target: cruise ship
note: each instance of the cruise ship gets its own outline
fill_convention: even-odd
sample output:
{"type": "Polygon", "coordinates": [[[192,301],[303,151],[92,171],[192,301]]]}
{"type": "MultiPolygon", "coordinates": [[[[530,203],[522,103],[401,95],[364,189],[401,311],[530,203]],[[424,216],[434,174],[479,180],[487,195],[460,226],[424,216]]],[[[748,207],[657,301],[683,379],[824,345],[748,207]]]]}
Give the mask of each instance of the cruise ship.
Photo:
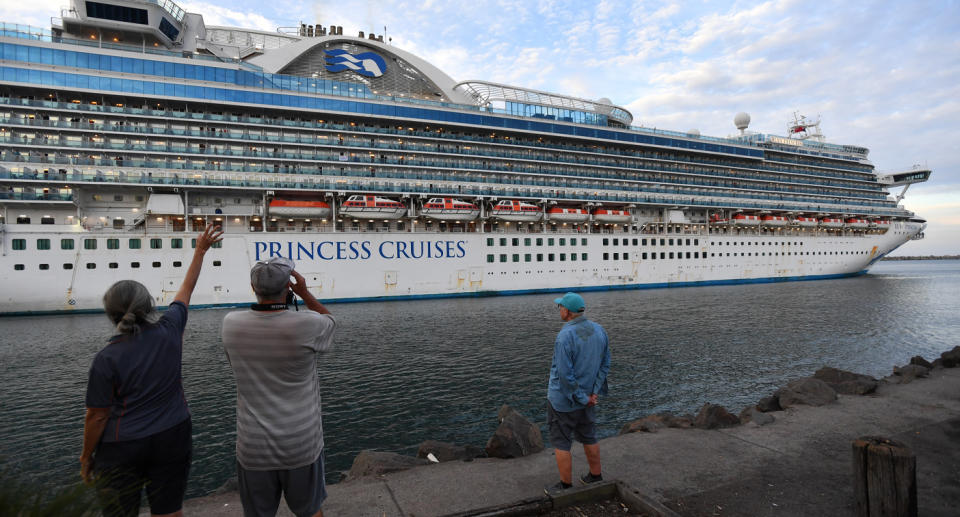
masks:
{"type": "Polygon", "coordinates": [[[253,301],[248,271],[255,262],[277,256],[292,257],[316,296],[327,302],[662,287],[833,278],[862,274],[884,255],[924,233],[925,221],[899,205],[910,184],[927,180],[931,170],[921,167],[877,174],[864,147],[825,142],[817,121],[794,115],[783,136],[748,132],[749,115],[737,113],[728,138],[640,127],[630,112],[605,98],[591,100],[480,80],[458,81],[378,34],[344,35],[342,27],[317,23],[268,31],[206,25],[201,14],[186,12],[170,0],[71,0],[48,29],[5,23],[0,29],[0,314],[98,311],[106,286],[128,277],[146,284],[162,307],[172,299],[188,266],[197,232],[210,222],[225,228],[224,241],[209,252],[193,301],[198,306],[232,306],[253,301]]]}

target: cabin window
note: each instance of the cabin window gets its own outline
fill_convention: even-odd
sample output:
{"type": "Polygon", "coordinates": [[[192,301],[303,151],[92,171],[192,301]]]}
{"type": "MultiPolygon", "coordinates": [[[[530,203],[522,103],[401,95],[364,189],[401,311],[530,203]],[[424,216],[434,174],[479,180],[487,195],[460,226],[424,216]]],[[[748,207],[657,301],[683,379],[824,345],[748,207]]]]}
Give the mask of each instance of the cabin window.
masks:
{"type": "Polygon", "coordinates": [[[541,238],[537,238],[536,241],[536,245],[538,246],[542,246],[543,244],[543,239],[541,238]]]}
{"type": "Polygon", "coordinates": [[[89,250],[93,250],[97,249],[97,243],[96,239],[84,239],[84,249],[89,250]]]}
{"type": "Polygon", "coordinates": [[[519,246],[519,238],[513,238],[511,242],[512,244],[512,246],[519,246]]]}
{"type": "Polygon", "coordinates": [[[141,247],[141,240],[138,238],[133,238],[129,239],[128,244],[129,249],[140,249],[141,247]]]}
{"type": "Polygon", "coordinates": [[[507,255],[505,254],[500,254],[499,259],[500,262],[503,263],[507,262],[507,255]]]}
{"type": "Polygon", "coordinates": [[[63,265],[63,269],[65,270],[69,270],[73,269],[73,264],[71,263],[64,263],[63,265]]]}
{"type": "MultiPolygon", "coordinates": [[[[666,257],[666,253],[664,252],[660,252],[660,259],[665,259],[666,257]]],[[[672,257],[672,252],[671,255],[672,257]]]]}
{"type": "Polygon", "coordinates": [[[665,239],[661,238],[660,241],[660,246],[664,246],[665,244],[665,239]]]}
{"type": "Polygon", "coordinates": [[[538,262],[542,262],[543,260],[543,255],[542,253],[538,253],[536,256],[537,263],[538,262]]]}
{"type": "Polygon", "coordinates": [[[140,267],[140,263],[138,262],[131,262],[131,268],[136,269],[140,267]]]}
{"type": "Polygon", "coordinates": [[[489,246],[493,246],[494,244],[494,239],[492,238],[487,238],[487,245],[489,246]]]}
{"type": "Polygon", "coordinates": [[[566,239],[564,238],[560,238],[559,241],[559,245],[561,246],[565,246],[566,244],[566,239]]]}
{"type": "Polygon", "coordinates": [[[625,252],[621,255],[623,255],[623,260],[629,260],[629,253],[627,252],[625,252]]]}
{"type": "Polygon", "coordinates": [[[531,262],[532,260],[532,255],[528,253],[524,255],[524,261],[527,262],[531,262]]]}
{"type": "Polygon", "coordinates": [[[587,239],[585,238],[581,238],[581,244],[582,246],[586,246],[587,244],[587,239]]]}
{"type": "Polygon", "coordinates": [[[108,267],[111,269],[116,269],[119,267],[118,263],[114,262],[112,262],[108,264],[108,267]]]}
{"type": "Polygon", "coordinates": [[[16,223],[19,224],[30,224],[31,220],[30,217],[24,216],[18,216],[16,219],[16,223]]]}
{"type": "Polygon", "coordinates": [[[645,246],[647,245],[647,239],[642,239],[642,245],[645,246]]]}
{"type": "Polygon", "coordinates": [[[39,269],[42,270],[49,270],[49,264],[39,264],[39,269]]]}
{"type": "Polygon", "coordinates": [[[73,239],[61,239],[61,249],[64,250],[70,250],[74,249],[74,244],[75,244],[73,239]]]}
{"type": "Polygon", "coordinates": [[[12,249],[15,250],[25,250],[26,248],[26,239],[13,239],[12,242],[12,249]]]}
{"type": "Polygon", "coordinates": [[[42,238],[44,239],[37,239],[36,246],[37,244],[37,250],[49,250],[50,248],[50,239],[42,238]]]}
{"type": "Polygon", "coordinates": [[[609,244],[609,239],[607,238],[603,238],[602,243],[605,246],[609,244]]]}
{"type": "Polygon", "coordinates": [[[41,219],[41,224],[45,224],[50,225],[55,224],[55,220],[54,217],[48,216],[42,216],[41,219]]]}
{"type": "Polygon", "coordinates": [[[648,253],[644,252],[641,256],[642,260],[644,260],[648,259],[648,253]]]}
{"type": "Polygon", "coordinates": [[[670,246],[674,245],[674,239],[670,238],[668,243],[670,246]]]}
{"type": "Polygon", "coordinates": [[[686,239],[685,243],[686,245],[690,245],[690,239],[686,239]]]}
{"type": "Polygon", "coordinates": [[[604,254],[603,252],[602,259],[605,260],[609,260],[609,253],[605,252],[604,254]]]}
{"type": "Polygon", "coordinates": [[[172,238],[171,241],[171,248],[176,249],[181,249],[183,246],[183,239],[181,238],[172,238]]]}
{"type": "Polygon", "coordinates": [[[555,239],[553,238],[548,238],[548,244],[549,246],[553,246],[555,243],[555,239]]]}
{"type": "Polygon", "coordinates": [[[583,261],[587,261],[588,259],[588,254],[586,253],[582,253],[581,256],[581,260],[583,261]]]}
{"type": "Polygon", "coordinates": [[[570,256],[570,260],[572,261],[576,261],[577,259],[577,254],[575,253],[571,253],[570,256]]]}
{"type": "Polygon", "coordinates": [[[25,265],[23,264],[15,264],[14,266],[14,270],[17,271],[22,271],[25,269],[25,265]]]}
{"type": "Polygon", "coordinates": [[[494,255],[492,254],[488,254],[487,257],[487,262],[489,263],[493,263],[494,261],[494,255]]]}
{"type": "Polygon", "coordinates": [[[566,254],[564,253],[560,253],[559,256],[560,261],[566,261],[566,254]]]}
{"type": "Polygon", "coordinates": [[[153,262],[152,263],[152,267],[156,268],[160,268],[161,266],[161,262],[157,261],[153,262]]]}
{"type": "Polygon", "coordinates": [[[107,249],[119,249],[119,239],[115,239],[114,238],[110,239],[107,239],[107,249]]]}
{"type": "Polygon", "coordinates": [[[153,249],[161,249],[162,247],[162,239],[158,238],[154,238],[150,239],[150,248],[153,249]]]}
{"type": "Polygon", "coordinates": [[[518,254],[513,254],[512,257],[512,262],[519,262],[520,260],[520,255],[518,254]]]}
{"type": "Polygon", "coordinates": [[[618,238],[614,238],[613,241],[613,245],[619,245],[619,240],[618,238]]]}
{"type": "Polygon", "coordinates": [[[619,260],[619,253],[613,253],[613,260],[619,260]]]}
{"type": "Polygon", "coordinates": [[[638,239],[634,238],[632,241],[632,243],[635,247],[638,243],[638,239]]]}
{"type": "Polygon", "coordinates": [[[96,264],[94,263],[86,263],[86,269],[90,270],[95,269],[96,269],[96,264]]]}
{"type": "Polygon", "coordinates": [[[173,263],[173,267],[178,268],[182,266],[182,262],[180,261],[174,261],[173,263]]]}
{"type": "Polygon", "coordinates": [[[694,239],[694,245],[699,245],[699,241],[698,239],[694,239]]]}
{"type": "Polygon", "coordinates": [[[500,246],[506,246],[507,244],[507,239],[505,238],[500,238],[499,241],[500,246]]]}
{"type": "Polygon", "coordinates": [[[531,238],[524,238],[524,246],[530,246],[531,244],[531,238]]]}

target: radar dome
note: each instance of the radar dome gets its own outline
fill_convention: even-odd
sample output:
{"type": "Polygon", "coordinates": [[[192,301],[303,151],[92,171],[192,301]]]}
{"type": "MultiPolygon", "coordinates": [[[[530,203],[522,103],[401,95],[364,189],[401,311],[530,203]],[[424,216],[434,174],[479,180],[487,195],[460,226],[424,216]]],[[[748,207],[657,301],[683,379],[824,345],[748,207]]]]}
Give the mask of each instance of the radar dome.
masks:
{"type": "Polygon", "coordinates": [[[750,115],[744,112],[741,112],[736,115],[734,119],[734,123],[737,129],[743,131],[748,127],[750,122],[750,115]]]}
{"type": "Polygon", "coordinates": [[[693,137],[699,137],[701,134],[699,130],[694,128],[687,131],[687,135],[693,137]]]}
{"type": "Polygon", "coordinates": [[[597,102],[601,104],[612,105],[612,101],[608,98],[604,97],[597,99],[597,102]]]}

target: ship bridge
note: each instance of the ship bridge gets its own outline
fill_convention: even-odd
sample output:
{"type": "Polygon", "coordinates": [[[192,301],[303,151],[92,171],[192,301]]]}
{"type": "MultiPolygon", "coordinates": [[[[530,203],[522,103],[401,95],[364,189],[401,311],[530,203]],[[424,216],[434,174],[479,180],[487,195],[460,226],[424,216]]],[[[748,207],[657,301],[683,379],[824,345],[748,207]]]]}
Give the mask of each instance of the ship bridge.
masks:
{"type": "Polygon", "coordinates": [[[923,182],[928,180],[932,171],[928,168],[920,165],[915,165],[914,167],[906,171],[895,172],[878,174],[878,181],[887,186],[907,186],[911,184],[923,182]]]}

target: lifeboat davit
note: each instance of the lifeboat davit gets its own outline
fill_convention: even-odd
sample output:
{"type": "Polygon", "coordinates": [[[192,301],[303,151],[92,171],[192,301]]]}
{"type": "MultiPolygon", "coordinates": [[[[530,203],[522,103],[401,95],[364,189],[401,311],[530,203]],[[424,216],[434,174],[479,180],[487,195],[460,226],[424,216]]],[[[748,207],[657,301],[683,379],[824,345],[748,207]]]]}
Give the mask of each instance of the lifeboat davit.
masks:
{"type": "Polygon", "coordinates": [[[765,215],[761,217],[761,223],[763,226],[776,227],[783,227],[788,225],[788,219],[784,216],[765,215]]]}
{"type": "Polygon", "coordinates": [[[593,216],[595,221],[607,223],[627,223],[631,221],[631,216],[628,210],[620,209],[613,209],[601,208],[593,211],[593,216]]]}
{"type": "Polygon", "coordinates": [[[404,216],[406,212],[406,207],[401,203],[391,199],[379,197],[371,195],[353,195],[341,204],[340,215],[363,219],[398,219],[404,216]]]}
{"type": "Polygon", "coordinates": [[[437,220],[450,221],[473,220],[478,217],[480,211],[478,206],[472,203],[454,198],[438,198],[430,198],[423,206],[421,213],[425,216],[437,220]]]}
{"type": "Polygon", "coordinates": [[[755,215],[744,214],[736,214],[732,219],[733,224],[740,226],[757,226],[760,224],[760,220],[759,216],[755,215]]]}
{"type": "Polygon", "coordinates": [[[795,219],[796,224],[801,227],[816,227],[818,224],[818,220],[813,217],[806,217],[800,216],[795,219]]]}
{"type": "Polygon", "coordinates": [[[866,219],[852,218],[848,218],[845,222],[846,226],[850,228],[857,229],[865,229],[869,227],[869,223],[866,219]]]}
{"type": "Polygon", "coordinates": [[[322,219],[330,217],[332,212],[330,205],[322,201],[279,199],[272,199],[269,204],[269,215],[292,218],[320,218],[322,219]]]}
{"type": "Polygon", "coordinates": [[[891,221],[889,220],[884,219],[880,219],[875,221],[874,225],[878,228],[890,228],[891,226],[891,221]]]}
{"type": "Polygon", "coordinates": [[[500,200],[494,207],[492,211],[492,216],[505,221],[528,222],[532,222],[540,220],[542,214],[539,207],[533,204],[515,200],[500,200]]]}
{"type": "Polygon", "coordinates": [[[836,218],[822,218],[820,221],[820,226],[826,228],[842,228],[844,224],[842,219],[836,218]]]}
{"type": "Polygon", "coordinates": [[[729,220],[724,218],[717,214],[712,214],[709,219],[709,223],[713,225],[725,225],[729,223],[729,220]]]}
{"type": "Polygon", "coordinates": [[[578,223],[587,221],[590,215],[587,210],[580,208],[558,207],[550,207],[547,212],[547,218],[552,221],[561,222],[569,222],[578,223]]]}

